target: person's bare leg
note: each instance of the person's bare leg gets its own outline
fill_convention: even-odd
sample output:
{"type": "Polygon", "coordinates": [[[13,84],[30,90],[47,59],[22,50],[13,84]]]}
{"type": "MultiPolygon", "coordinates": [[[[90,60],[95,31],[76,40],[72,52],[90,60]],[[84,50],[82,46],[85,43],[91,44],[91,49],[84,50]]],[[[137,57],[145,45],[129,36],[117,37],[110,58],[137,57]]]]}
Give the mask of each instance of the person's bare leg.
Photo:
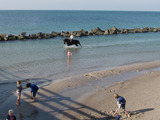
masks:
{"type": "Polygon", "coordinates": [[[18,96],[16,104],[17,105],[21,104],[20,103],[20,94],[18,94],[18,96]]]}
{"type": "Polygon", "coordinates": [[[114,117],[116,115],[119,110],[117,109],[113,115],[114,117]]]}
{"type": "Polygon", "coordinates": [[[130,117],[129,113],[127,111],[123,111],[129,116],[127,117],[130,117]]]}
{"type": "Polygon", "coordinates": [[[16,105],[20,105],[18,103],[18,99],[17,97],[16,105]]]}

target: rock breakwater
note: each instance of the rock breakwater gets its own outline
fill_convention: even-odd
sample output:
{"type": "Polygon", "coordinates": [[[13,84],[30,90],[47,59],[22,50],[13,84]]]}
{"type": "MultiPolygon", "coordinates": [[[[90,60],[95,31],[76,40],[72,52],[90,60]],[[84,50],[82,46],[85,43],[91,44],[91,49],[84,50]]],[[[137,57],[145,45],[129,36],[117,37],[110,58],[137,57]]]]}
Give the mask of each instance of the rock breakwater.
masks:
{"type": "Polygon", "coordinates": [[[98,27],[94,29],[90,29],[92,30],[90,32],[86,30],[80,29],[82,30],[70,32],[66,31],[65,33],[64,31],[60,32],[56,32],[52,31],[51,33],[44,33],[40,32],[36,34],[32,34],[26,35],[26,32],[22,32],[21,35],[18,34],[16,35],[9,34],[7,37],[7,34],[1,34],[0,37],[0,41],[16,40],[20,40],[35,39],[48,39],[56,37],[70,37],[70,36],[72,32],[74,36],[79,37],[85,36],[98,35],[107,35],[120,34],[137,33],[153,32],[157,32],[160,31],[160,28],[156,27],[158,28],[151,28],[145,27],[141,29],[140,28],[128,29],[117,29],[114,25],[112,28],[108,29],[102,30],[98,27]]]}

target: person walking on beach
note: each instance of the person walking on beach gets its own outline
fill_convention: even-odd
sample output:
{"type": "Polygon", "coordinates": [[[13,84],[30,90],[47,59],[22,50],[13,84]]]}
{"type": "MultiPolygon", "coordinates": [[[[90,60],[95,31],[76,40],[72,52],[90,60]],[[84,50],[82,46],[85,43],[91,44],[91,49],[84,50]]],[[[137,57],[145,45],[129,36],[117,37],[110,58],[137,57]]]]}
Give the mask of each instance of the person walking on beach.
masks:
{"type": "Polygon", "coordinates": [[[73,40],[73,34],[71,33],[70,40],[71,44],[73,40]]]}
{"type": "Polygon", "coordinates": [[[22,87],[20,84],[21,84],[21,81],[19,79],[17,82],[17,90],[16,90],[18,97],[16,103],[18,106],[20,104],[21,92],[23,88],[22,87]]]}
{"type": "Polygon", "coordinates": [[[128,116],[129,118],[130,116],[126,110],[125,109],[126,100],[121,96],[117,95],[119,94],[114,94],[114,98],[118,99],[117,100],[117,105],[118,107],[113,115],[116,115],[117,113],[120,109],[121,107],[124,111],[128,116]]]}
{"type": "Polygon", "coordinates": [[[67,55],[69,60],[70,57],[71,59],[72,54],[69,49],[67,55]]]}
{"type": "Polygon", "coordinates": [[[27,89],[29,86],[31,89],[31,95],[33,92],[33,99],[30,101],[34,102],[35,101],[35,97],[38,90],[39,90],[38,86],[36,86],[36,85],[31,83],[27,83],[26,85],[27,89]]]}
{"type": "Polygon", "coordinates": [[[16,120],[16,117],[13,115],[14,111],[15,110],[11,109],[8,111],[8,115],[6,119],[7,120],[16,120]]]}

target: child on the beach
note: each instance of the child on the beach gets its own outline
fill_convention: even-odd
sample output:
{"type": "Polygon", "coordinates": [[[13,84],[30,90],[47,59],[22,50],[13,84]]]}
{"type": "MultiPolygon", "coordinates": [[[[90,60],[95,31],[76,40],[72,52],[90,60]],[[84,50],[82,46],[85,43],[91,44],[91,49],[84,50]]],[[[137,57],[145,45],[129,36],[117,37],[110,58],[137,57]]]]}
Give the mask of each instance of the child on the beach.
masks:
{"type": "Polygon", "coordinates": [[[15,110],[11,109],[8,111],[8,115],[6,119],[7,120],[16,120],[16,117],[13,115],[14,111],[15,110]]]}
{"type": "Polygon", "coordinates": [[[21,84],[21,81],[19,79],[17,82],[17,91],[16,91],[18,96],[16,104],[19,105],[20,103],[21,92],[23,88],[22,87],[20,84],[21,84]]]}
{"type": "MultiPolygon", "coordinates": [[[[118,95],[119,94],[114,94],[114,98],[118,99],[117,100],[117,105],[118,107],[113,115],[116,115],[117,113],[120,109],[121,108],[122,108],[124,112],[128,115],[129,118],[130,116],[126,110],[125,109],[126,101],[123,97],[118,95]]],[[[118,119],[121,117],[117,116],[118,119]]]]}
{"type": "Polygon", "coordinates": [[[71,58],[72,54],[68,49],[67,57],[68,55],[68,58],[71,58]]]}
{"type": "Polygon", "coordinates": [[[31,101],[34,102],[35,101],[35,97],[37,92],[39,89],[40,88],[36,85],[31,83],[27,83],[26,85],[27,89],[29,86],[31,89],[31,95],[33,92],[33,96],[31,101]]]}

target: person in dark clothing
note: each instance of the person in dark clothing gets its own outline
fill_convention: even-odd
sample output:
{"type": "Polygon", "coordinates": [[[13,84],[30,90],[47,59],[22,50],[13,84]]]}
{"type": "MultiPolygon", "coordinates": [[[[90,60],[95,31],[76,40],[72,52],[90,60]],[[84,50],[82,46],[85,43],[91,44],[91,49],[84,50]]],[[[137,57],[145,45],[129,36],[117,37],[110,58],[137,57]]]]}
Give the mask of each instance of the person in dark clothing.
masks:
{"type": "Polygon", "coordinates": [[[27,89],[29,86],[31,89],[31,95],[33,92],[33,98],[34,99],[30,100],[34,102],[35,101],[35,97],[38,90],[39,90],[38,86],[36,86],[36,85],[31,83],[27,83],[26,85],[27,89]]]}
{"type": "Polygon", "coordinates": [[[8,115],[6,119],[7,120],[16,120],[16,117],[12,114],[14,113],[13,109],[11,109],[8,111],[8,115]]]}
{"type": "Polygon", "coordinates": [[[126,110],[125,109],[126,101],[123,97],[118,95],[119,94],[114,94],[114,98],[118,99],[117,100],[117,105],[118,107],[113,115],[116,115],[117,113],[120,109],[121,107],[124,111],[128,116],[129,118],[130,116],[126,110]]]}

